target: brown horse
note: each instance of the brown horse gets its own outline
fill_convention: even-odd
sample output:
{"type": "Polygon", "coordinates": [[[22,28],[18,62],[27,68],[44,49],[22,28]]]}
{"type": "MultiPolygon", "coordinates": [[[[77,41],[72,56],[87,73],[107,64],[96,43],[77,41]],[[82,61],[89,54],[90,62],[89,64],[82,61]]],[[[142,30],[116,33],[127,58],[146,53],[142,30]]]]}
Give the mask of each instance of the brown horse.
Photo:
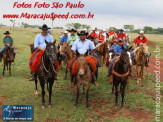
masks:
{"type": "Polygon", "coordinates": [[[103,65],[106,58],[106,55],[109,49],[108,45],[109,47],[109,42],[107,41],[103,43],[98,47],[97,46],[96,51],[99,57],[101,65],[102,64],[103,65]]]}
{"type": "Polygon", "coordinates": [[[11,77],[11,63],[14,62],[14,48],[8,47],[7,47],[3,53],[3,58],[4,66],[2,75],[4,76],[5,68],[7,65],[7,72],[9,68],[9,74],[11,77]]]}
{"type": "Polygon", "coordinates": [[[69,45],[69,43],[66,43],[64,42],[61,48],[61,54],[65,56],[66,69],[65,76],[65,81],[67,79],[68,67],[69,63],[73,57],[73,53],[69,45]]]}
{"type": "Polygon", "coordinates": [[[145,79],[144,74],[144,67],[148,57],[147,53],[148,55],[148,46],[144,44],[138,48],[135,52],[134,57],[136,67],[137,73],[137,83],[138,83],[143,79],[145,79]]]}
{"type": "Polygon", "coordinates": [[[75,108],[77,107],[79,95],[80,86],[83,86],[83,95],[84,93],[84,88],[86,85],[86,108],[90,107],[89,106],[88,98],[89,94],[90,82],[91,84],[92,79],[92,75],[91,70],[88,64],[86,59],[87,53],[84,55],[80,55],[77,51],[78,63],[78,71],[76,79],[77,83],[77,92],[76,97],[75,108]]]}

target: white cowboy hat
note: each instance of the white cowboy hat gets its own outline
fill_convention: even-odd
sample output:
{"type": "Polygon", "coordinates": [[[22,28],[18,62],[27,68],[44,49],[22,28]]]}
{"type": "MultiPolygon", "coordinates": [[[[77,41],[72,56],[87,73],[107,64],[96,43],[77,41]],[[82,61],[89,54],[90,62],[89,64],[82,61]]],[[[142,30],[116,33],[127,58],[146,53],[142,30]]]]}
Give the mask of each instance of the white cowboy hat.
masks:
{"type": "Polygon", "coordinates": [[[144,34],[144,31],[140,31],[139,34],[144,34]]]}
{"type": "Polygon", "coordinates": [[[64,30],[64,34],[67,34],[69,32],[65,31],[64,30]]]}

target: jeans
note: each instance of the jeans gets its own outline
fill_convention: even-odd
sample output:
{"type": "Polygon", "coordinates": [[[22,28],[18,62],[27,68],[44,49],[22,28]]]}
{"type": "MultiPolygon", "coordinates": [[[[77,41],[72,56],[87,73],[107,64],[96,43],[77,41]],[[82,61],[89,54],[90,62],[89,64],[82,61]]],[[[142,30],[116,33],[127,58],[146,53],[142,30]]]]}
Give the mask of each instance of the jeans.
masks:
{"type": "Polygon", "coordinates": [[[108,73],[111,73],[112,71],[112,67],[113,63],[116,59],[117,56],[113,56],[115,57],[110,61],[108,71],[108,73]]]}
{"type": "MultiPolygon", "coordinates": [[[[151,53],[149,51],[147,54],[148,58],[146,63],[148,64],[150,60],[150,57],[151,53]]],[[[134,59],[134,54],[135,50],[134,49],[131,53],[131,57],[133,61],[134,59]]],[[[134,61],[133,63],[135,64],[134,61]]]]}
{"type": "MultiPolygon", "coordinates": [[[[2,58],[2,55],[5,50],[7,47],[5,44],[0,50],[0,58],[2,58]]],[[[16,53],[14,49],[14,58],[16,54],[16,53]]],[[[12,48],[11,46],[10,48],[12,48]]]]}
{"type": "Polygon", "coordinates": [[[97,55],[95,52],[93,56],[99,61],[97,62],[100,62],[99,59],[98,55],[97,55]]]}

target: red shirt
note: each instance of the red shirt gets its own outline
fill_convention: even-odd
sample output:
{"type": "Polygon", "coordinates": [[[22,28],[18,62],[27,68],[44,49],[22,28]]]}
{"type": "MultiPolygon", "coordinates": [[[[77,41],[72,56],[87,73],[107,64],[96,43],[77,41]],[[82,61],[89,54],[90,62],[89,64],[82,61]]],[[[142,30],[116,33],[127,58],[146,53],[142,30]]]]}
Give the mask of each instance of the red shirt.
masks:
{"type": "Polygon", "coordinates": [[[110,36],[116,33],[114,31],[110,31],[108,32],[109,36],[110,36]]]}
{"type": "Polygon", "coordinates": [[[117,36],[118,39],[121,39],[126,38],[126,34],[124,33],[118,33],[117,36]]]}
{"type": "Polygon", "coordinates": [[[103,35],[97,37],[99,43],[100,43],[104,42],[105,36],[103,35]]]}
{"type": "Polygon", "coordinates": [[[143,39],[140,39],[140,36],[139,36],[135,38],[134,43],[136,43],[138,47],[140,44],[141,41],[143,44],[147,44],[148,42],[148,40],[144,35],[143,39]]]}
{"type": "Polygon", "coordinates": [[[95,38],[96,40],[97,36],[97,33],[93,33],[93,32],[89,35],[95,38]]]}

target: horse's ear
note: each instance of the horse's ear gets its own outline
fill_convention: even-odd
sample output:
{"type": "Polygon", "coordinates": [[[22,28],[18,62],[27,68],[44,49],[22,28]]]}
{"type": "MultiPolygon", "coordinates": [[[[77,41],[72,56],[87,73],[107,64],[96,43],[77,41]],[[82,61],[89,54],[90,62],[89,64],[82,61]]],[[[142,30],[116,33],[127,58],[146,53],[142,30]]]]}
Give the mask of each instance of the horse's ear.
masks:
{"type": "Polygon", "coordinates": [[[124,50],[124,46],[122,44],[122,50],[124,50]]]}
{"type": "Polygon", "coordinates": [[[76,56],[79,57],[79,55],[80,55],[78,51],[76,49],[76,56]]]}
{"type": "Polygon", "coordinates": [[[45,43],[48,44],[48,43],[45,39],[45,43]]]}
{"type": "Polygon", "coordinates": [[[132,50],[132,45],[129,49],[129,51],[132,50]]]}
{"type": "Polygon", "coordinates": [[[56,38],[55,41],[53,43],[55,46],[56,42],[56,38]]]}

